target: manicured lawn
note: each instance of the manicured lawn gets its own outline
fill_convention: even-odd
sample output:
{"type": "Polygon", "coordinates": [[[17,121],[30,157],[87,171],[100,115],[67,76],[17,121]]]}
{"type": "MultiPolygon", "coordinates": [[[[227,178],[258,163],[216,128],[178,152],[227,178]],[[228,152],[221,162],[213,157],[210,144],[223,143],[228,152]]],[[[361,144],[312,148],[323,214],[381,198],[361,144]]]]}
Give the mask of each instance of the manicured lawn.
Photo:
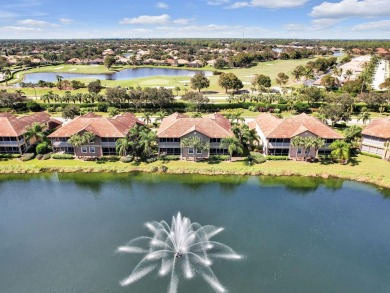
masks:
{"type": "Polygon", "coordinates": [[[361,155],[354,159],[350,165],[312,163],[289,161],[268,161],[261,165],[248,166],[246,162],[225,162],[214,164],[203,162],[173,161],[166,163],[159,161],[154,163],[148,164],[143,163],[139,164],[132,163],[126,164],[119,162],[100,163],[96,162],[85,162],[77,160],[54,160],[40,161],[35,159],[27,162],[22,162],[17,159],[5,160],[0,161],[0,173],[28,173],[51,172],[117,172],[119,173],[140,171],[151,172],[160,171],[163,165],[168,168],[168,173],[207,174],[265,175],[283,175],[287,176],[296,175],[321,177],[325,178],[330,177],[335,177],[371,183],[390,188],[390,163],[382,160],[361,155]]]}

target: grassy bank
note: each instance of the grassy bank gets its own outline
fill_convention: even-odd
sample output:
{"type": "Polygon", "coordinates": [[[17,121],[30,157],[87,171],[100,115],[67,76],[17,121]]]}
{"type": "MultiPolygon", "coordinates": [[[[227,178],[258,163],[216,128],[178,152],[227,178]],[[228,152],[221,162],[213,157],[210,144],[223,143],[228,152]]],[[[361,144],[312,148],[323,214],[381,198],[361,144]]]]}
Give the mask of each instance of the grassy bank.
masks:
{"type": "Polygon", "coordinates": [[[161,172],[163,166],[167,166],[167,173],[174,174],[179,174],[232,175],[260,175],[283,176],[297,176],[331,178],[339,178],[375,184],[382,187],[390,188],[390,167],[389,162],[374,158],[363,156],[359,156],[349,165],[310,163],[291,161],[268,161],[261,165],[248,166],[246,162],[223,162],[215,164],[211,164],[207,162],[199,162],[173,161],[166,163],[160,161],[149,164],[142,163],[138,164],[134,163],[126,164],[119,162],[109,162],[105,163],[93,162],[85,162],[77,160],[54,160],[40,161],[35,159],[27,162],[22,162],[17,159],[4,160],[0,161],[0,174],[38,173],[49,172],[71,173],[80,172],[92,173],[101,172],[126,173],[137,172],[161,172]]]}

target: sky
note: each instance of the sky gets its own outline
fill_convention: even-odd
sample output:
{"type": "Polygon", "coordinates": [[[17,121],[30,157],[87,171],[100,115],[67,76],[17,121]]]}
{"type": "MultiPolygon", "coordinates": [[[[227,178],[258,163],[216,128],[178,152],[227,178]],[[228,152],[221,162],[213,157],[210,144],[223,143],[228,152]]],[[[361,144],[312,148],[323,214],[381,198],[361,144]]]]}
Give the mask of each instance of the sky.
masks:
{"type": "Polygon", "coordinates": [[[80,0],[14,0],[7,3],[3,0],[0,4],[0,39],[51,39],[116,38],[298,38],[321,39],[390,39],[390,0],[213,0],[167,0],[163,1],[141,0],[96,0],[92,1],[80,0]]]}

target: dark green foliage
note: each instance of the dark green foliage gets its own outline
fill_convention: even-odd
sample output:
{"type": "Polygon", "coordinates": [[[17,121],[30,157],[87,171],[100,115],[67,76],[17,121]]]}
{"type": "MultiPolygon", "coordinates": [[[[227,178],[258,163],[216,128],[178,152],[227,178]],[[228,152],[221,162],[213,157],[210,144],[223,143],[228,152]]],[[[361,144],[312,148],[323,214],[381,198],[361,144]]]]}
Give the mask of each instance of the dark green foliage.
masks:
{"type": "Polygon", "coordinates": [[[34,101],[29,100],[26,104],[27,109],[33,112],[39,112],[43,110],[40,104],[34,101]]]}
{"type": "Polygon", "coordinates": [[[41,142],[43,143],[39,143],[36,147],[36,153],[39,154],[43,155],[44,154],[48,152],[49,150],[49,146],[47,142],[41,142]]]}
{"type": "Polygon", "coordinates": [[[64,160],[70,160],[74,159],[74,155],[68,154],[54,154],[50,157],[53,159],[64,160]]]}
{"type": "Polygon", "coordinates": [[[176,161],[180,160],[180,156],[178,155],[161,155],[159,159],[163,161],[176,161]]]}
{"type": "Polygon", "coordinates": [[[267,156],[266,159],[269,160],[277,161],[280,160],[289,160],[289,157],[287,156],[267,156]]]}
{"type": "Polygon", "coordinates": [[[379,155],[369,153],[365,152],[361,152],[362,155],[369,156],[370,157],[382,159],[383,158],[379,155]]]}

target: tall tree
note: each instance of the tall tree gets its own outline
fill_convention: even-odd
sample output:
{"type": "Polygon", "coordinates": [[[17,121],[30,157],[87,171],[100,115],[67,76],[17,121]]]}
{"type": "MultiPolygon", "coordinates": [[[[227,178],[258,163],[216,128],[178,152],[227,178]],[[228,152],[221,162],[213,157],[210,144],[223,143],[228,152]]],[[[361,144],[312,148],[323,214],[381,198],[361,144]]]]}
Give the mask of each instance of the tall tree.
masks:
{"type": "Polygon", "coordinates": [[[196,73],[191,79],[190,84],[192,89],[198,90],[199,93],[203,88],[207,88],[210,86],[210,82],[208,78],[202,73],[196,73]]]}

